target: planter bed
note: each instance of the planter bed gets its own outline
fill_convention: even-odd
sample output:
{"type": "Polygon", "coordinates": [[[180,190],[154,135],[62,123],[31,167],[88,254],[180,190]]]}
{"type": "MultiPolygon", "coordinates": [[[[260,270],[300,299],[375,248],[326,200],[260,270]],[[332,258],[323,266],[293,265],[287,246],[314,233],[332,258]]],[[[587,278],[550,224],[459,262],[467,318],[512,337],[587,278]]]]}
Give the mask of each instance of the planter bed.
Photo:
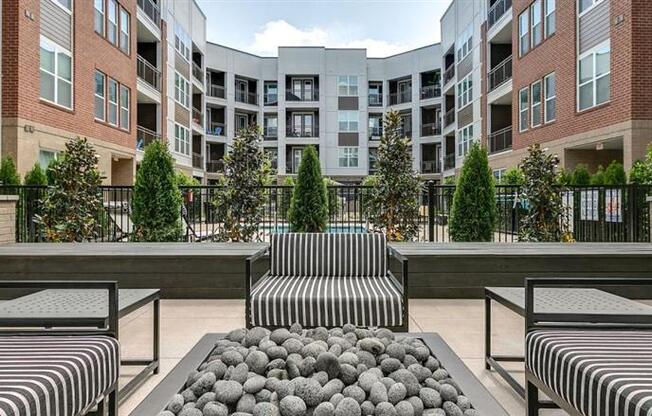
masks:
{"type": "Polygon", "coordinates": [[[508,415],[449,347],[437,334],[394,334],[387,329],[369,330],[349,326],[328,330],[320,328],[305,331],[294,325],[290,330],[280,329],[273,332],[260,328],[234,330],[227,335],[207,334],[197,344],[131,414],[142,416],[247,416],[355,416],[366,415],[389,416],[478,416],[504,416],[508,415]]]}

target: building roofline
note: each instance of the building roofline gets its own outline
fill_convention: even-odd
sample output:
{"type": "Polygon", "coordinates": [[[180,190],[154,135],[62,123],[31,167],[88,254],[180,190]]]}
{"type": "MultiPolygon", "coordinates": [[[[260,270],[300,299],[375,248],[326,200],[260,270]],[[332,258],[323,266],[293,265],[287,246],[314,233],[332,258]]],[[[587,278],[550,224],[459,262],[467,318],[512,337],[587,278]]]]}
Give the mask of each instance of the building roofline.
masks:
{"type": "Polygon", "coordinates": [[[194,5],[195,5],[200,12],[204,18],[205,19],[207,20],[207,17],[201,7],[196,0],[193,0],[194,5]]]}

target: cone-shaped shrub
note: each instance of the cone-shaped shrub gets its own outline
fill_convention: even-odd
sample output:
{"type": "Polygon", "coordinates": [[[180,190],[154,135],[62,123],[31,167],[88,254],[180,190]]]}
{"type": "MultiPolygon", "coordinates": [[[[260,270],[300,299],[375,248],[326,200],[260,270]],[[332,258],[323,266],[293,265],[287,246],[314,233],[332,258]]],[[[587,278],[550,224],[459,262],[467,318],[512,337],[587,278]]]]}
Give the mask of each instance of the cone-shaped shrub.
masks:
{"type": "Polygon", "coordinates": [[[316,151],[313,146],[308,146],[303,154],[293,192],[288,216],[290,227],[293,232],[324,232],[327,226],[328,220],[328,198],[326,185],[322,177],[319,159],[316,151]]]}
{"type": "Polygon", "coordinates": [[[145,148],[144,156],[136,177],[132,206],[132,219],[135,229],[134,239],[138,241],[157,242],[171,242],[180,240],[182,233],[182,227],[180,218],[182,198],[178,188],[173,158],[166,143],[161,141],[154,141],[145,148]]]}
{"type": "Polygon", "coordinates": [[[605,171],[602,165],[599,165],[597,170],[591,177],[590,184],[595,186],[604,185],[605,183],[605,171]]]}
{"type": "Polygon", "coordinates": [[[25,185],[35,185],[42,186],[47,185],[48,181],[45,170],[41,168],[40,164],[37,162],[32,169],[25,176],[25,185]]]}
{"type": "Polygon", "coordinates": [[[605,178],[604,185],[625,185],[627,182],[627,176],[623,164],[616,161],[612,161],[607,168],[605,172],[605,178]]]}
{"type": "Polygon", "coordinates": [[[20,185],[20,177],[17,172],[16,166],[12,157],[11,156],[7,156],[0,161],[0,185],[6,185],[11,186],[20,185]]]}
{"type": "Polygon", "coordinates": [[[572,181],[572,185],[579,186],[585,186],[590,185],[591,180],[591,176],[586,166],[582,164],[576,166],[573,172],[572,181]]]}
{"type": "Polygon", "coordinates": [[[496,201],[493,175],[489,166],[487,152],[476,142],[471,148],[465,159],[454,194],[449,227],[450,236],[453,241],[468,242],[478,241],[483,242],[492,240],[496,215],[496,201]]]}

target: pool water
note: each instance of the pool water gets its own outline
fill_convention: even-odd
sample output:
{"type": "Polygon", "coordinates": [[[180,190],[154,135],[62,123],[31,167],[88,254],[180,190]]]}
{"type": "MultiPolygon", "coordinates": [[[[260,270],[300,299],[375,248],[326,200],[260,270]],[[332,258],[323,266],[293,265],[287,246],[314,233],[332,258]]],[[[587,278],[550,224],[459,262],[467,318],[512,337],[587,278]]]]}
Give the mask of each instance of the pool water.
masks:
{"type": "MultiPolygon", "coordinates": [[[[325,233],[367,233],[369,232],[364,226],[360,225],[328,225],[325,233]]],[[[290,231],[289,226],[285,224],[279,224],[281,225],[264,226],[265,231],[272,233],[289,233],[290,231]]]]}

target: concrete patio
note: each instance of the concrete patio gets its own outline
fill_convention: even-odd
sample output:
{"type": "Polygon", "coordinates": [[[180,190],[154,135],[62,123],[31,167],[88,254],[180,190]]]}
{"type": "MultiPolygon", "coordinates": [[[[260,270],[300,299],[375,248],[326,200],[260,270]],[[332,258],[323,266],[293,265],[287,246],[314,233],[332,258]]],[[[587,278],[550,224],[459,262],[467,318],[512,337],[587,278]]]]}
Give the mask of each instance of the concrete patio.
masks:
{"type": "MultiPolygon", "coordinates": [[[[499,376],[484,369],[484,304],[482,300],[455,299],[415,299],[410,302],[410,332],[437,332],[444,338],[509,413],[516,416],[525,414],[524,403],[499,376]]],[[[120,416],[127,416],[206,332],[225,332],[244,325],[244,301],[236,300],[161,300],[161,373],[149,379],[130,397],[120,406],[120,416]]],[[[122,357],[143,357],[151,352],[151,306],[135,312],[121,320],[122,357]]],[[[495,353],[523,354],[523,319],[505,308],[494,304],[494,349],[495,353]]],[[[136,369],[124,369],[121,382],[126,382],[136,369]]],[[[559,411],[543,411],[542,415],[565,415],[559,411]]],[[[507,368],[519,369],[519,364],[513,364],[507,368]]],[[[516,375],[522,376],[521,369],[516,375]]]]}

